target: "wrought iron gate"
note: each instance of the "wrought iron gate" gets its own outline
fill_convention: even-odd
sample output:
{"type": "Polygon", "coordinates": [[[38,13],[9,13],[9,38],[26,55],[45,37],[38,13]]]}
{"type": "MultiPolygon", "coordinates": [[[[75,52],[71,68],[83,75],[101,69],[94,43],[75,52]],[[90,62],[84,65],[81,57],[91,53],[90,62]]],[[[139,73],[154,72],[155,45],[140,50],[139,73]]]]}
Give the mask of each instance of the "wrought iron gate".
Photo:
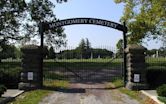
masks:
{"type": "Polygon", "coordinates": [[[58,84],[61,83],[67,82],[68,84],[75,83],[92,83],[90,84],[99,83],[108,83],[118,78],[122,78],[123,74],[123,55],[121,54],[118,56],[114,55],[110,55],[110,57],[101,57],[103,56],[92,58],[93,57],[86,59],[68,59],[64,57],[61,57],[61,59],[56,57],[55,59],[45,59],[44,62],[43,70],[44,78],[44,85],[53,86],[57,86],[62,87],[58,84]]]}

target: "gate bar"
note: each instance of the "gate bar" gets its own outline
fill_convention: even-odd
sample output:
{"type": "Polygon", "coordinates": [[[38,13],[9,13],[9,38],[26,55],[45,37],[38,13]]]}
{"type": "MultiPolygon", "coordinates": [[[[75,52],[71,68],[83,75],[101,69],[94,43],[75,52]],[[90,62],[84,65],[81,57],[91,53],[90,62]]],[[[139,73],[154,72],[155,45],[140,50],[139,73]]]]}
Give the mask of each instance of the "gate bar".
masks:
{"type": "Polygon", "coordinates": [[[44,37],[43,24],[41,21],[39,24],[39,33],[41,37],[40,42],[41,58],[40,61],[40,73],[39,71],[40,75],[40,79],[39,77],[40,82],[39,80],[41,89],[43,86],[43,43],[44,37]]]}
{"type": "MultiPolygon", "coordinates": [[[[127,62],[126,56],[127,58],[126,54],[127,55],[125,51],[125,50],[127,47],[127,39],[126,35],[127,31],[127,27],[125,30],[124,28],[123,35],[123,72],[124,82],[124,86],[126,86],[127,78],[127,65],[126,60],[127,62]]],[[[123,21],[123,26],[126,27],[126,23],[124,22],[123,21]]]]}

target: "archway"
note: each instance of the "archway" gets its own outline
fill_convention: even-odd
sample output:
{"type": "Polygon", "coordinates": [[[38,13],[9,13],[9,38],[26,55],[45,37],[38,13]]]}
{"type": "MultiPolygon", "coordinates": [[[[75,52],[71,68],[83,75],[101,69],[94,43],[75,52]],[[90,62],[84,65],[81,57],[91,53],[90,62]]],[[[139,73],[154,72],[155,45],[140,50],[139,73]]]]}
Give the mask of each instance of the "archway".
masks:
{"type": "MultiPolygon", "coordinates": [[[[127,28],[125,25],[125,23],[122,25],[118,23],[106,20],[93,18],[71,18],[69,19],[59,20],[55,22],[46,22],[40,23],[39,28],[39,32],[41,36],[41,42],[40,46],[42,50],[43,49],[43,45],[44,33],[47,29],[48,30],[54,29],[58,27],[70,25],[83,24],[88,24],[97,25],[104,26],[106,27],[115,29],[123,32],[123,49],[125,49],[127,46],[127,42],[126,38],[127,28]]],[[[126,55],[125,51],[123,51],[123,74],[124,84],[126,84],[126,55]]],[[[40,85],[43,86],[43,57],[42,57],[40,74],[40,85]]],[[[40,55],[42,56],[44,55],[40,55]]]]}

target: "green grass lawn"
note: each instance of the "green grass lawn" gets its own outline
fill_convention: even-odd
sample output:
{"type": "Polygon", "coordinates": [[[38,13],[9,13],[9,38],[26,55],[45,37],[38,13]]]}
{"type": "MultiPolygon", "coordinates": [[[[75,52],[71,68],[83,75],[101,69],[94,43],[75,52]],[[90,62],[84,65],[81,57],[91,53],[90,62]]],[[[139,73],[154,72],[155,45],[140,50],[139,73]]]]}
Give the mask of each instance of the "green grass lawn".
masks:
{"type": "Polygon", "coordinates": [[[32,90],[34,91],[30,91],[26,92],[23,94],[17,97],[15,101],[10,102],[9,104],[37,104],[46,96],[51,93],[51,91],[45,90],[32,90]]]}
{"type": "Polygon", "coordinates": [[[122,65],[122,60],[120,59],[114,59],[116,60],[108,59],[71,59],[67,60],[44,60],[44,69],[52,68],[50,69],[62,67],[67,67],[71,69],[91,69],[89,70],[93,69],[91,70],[95,69],[114,67],[121,67],[122,65]]]}
{"type": "Polygon", "coordinates": [[[69,82],[68,81],[58,80],[44,80],[43,84],[44,84],[45,87],[58,88],[68,88],[69,86],[69,82]]]}
{"type": "Polygon", "coordinates": [[[135,91],[127,89],[123,87],[124,85],[122,78],[118,79],[117,79],[112,82],[115,88],[116,88],[121,92],[127,95],[132,98],[137,100],[138,101],[142,104],[145,104],[143,99],[140,97],[139,96],[140,92],[139,94],[139,91],[135,91]]]}

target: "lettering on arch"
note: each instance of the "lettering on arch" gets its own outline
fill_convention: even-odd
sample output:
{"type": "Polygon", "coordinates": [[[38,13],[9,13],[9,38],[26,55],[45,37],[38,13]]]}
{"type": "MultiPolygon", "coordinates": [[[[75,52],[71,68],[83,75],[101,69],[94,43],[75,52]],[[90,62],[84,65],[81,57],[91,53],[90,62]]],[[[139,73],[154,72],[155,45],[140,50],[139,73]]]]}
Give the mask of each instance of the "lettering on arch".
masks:
{"type": "Polygon", "coordinates": [[[73,18],[69,19],[59,20],[55,22],[47,22],[42,25],[44,25],[43,28],[45,30],[55,29],[55,28],[69,25],[80,24],[90,24],[103,26],[116,29],[121,31],[125,32],[127,31],[127,27],[115,22],[110,21],[101,19],[91,18],[73,18]]]}

